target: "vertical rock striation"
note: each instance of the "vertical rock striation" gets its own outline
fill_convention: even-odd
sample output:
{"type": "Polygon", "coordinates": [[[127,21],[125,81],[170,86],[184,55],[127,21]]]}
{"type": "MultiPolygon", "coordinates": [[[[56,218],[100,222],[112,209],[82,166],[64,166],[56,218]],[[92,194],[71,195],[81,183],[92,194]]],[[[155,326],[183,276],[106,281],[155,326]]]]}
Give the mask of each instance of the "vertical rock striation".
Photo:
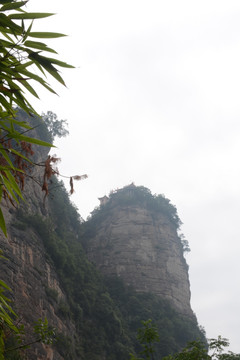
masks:
{"type": "MultiPolygon", "coordinates": [[[[58,306],[59,302],[66,302],[66,296],[63,291],[55,268],[48,256],[41,236],[29,226],[20,220],[17,214],[21,212],[23,216],[33,215],[45,218],[50,217],[47,201],[44,206],[44,194],[41,188],[44,170],[43,166],[35,166],[31,174],[31,179],[26,177],[23,195],[26,200],[16,208],[9,203],[2,201],[1,206],[4,216],[7,228],[8,236],[7,238],[0,232],[1,249],[7,260],[0,259],[0,269],[1,279],[10,287],[11,291],[8,296],[12,301],[12,307],[18,316],[17,322],[24,325],[26,336],[25,342],[32,342],[36,337],[33,333],[34,324],[39,319],[44,320],[46,317],[50,326],[56,328],[58,332],[66,335],[75,331],[73,323],[59,316],[58,306]]],[[[36,360],[51,359],[62,360],[63,358],[56,349],[51,348],[47,345],[35,343],[28,351],[29,358],[36,360]]],[[[44,163],[48,156],[49,148],[33,146],[34,154],[34,161],[37,163],[44,163]]],[[[38,137],[36,133],[33,136],[38,137]]]]}
{"type": "Polygon", "coordinates": [[[105,212],[105,205],[101,206],[102,217],[97,223],[97,229],[95,233],[87,239],[87,253],[89,260],[96,264],[97,268],[105,275],[116,275],[122,278],[126,284],[131,285],[137,292],[150,292],[169,300],[180,313],[192,317],[193,315],[190,304],[190,287],[188,273],[188,267],[183,256],[183,247],[177,233],[176,225],[172,222],[170,218],[162,212],[153,210],[143,204],[137,204],[131,203],[131,197],[128,205],[120,205],[118,201],[118,192],[109,207],[105,212]]]}

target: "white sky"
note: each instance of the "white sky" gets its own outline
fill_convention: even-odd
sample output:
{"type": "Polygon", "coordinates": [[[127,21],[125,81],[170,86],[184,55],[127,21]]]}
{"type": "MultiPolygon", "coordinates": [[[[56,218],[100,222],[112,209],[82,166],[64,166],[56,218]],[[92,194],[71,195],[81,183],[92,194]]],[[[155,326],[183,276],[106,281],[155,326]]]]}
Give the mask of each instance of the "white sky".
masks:
{"type": "Polygon", "coordinates": [[[238,337],[240,330],[239,242],[240,238],[239,216],[240,204],[240,167],[239,163],[240,143],[240,4],[239,0],[163,1],[123,0],[119,1],[73,0],[66,2],[55,0],[30,0],[28,10],[55,12],[57,16],[40,21],[40,29],[46,31],[56,31],[68,34],[67,38],[48,41],[61,54],[60,58],[76,66],[76,70],[63,70],[63,76],[67,83],[68,89],[55,86],[60,96],[55,97],[40,90],[41,101],[36,104],[38,111],[52,110],[61,118],[69,120],[70,136],[65,140],[59,141],[57,154],[62,157],[61,172],[66,175],[88,173],[89,179],[75,185],[76,191],[73,199],[84,219],[98,204],[97,198],[134,181],[136,185],[145,185],[154,193],[166,195],[177,208],[184,225],[182,230],[189,242],[192,250],[187,259],[190,266],[190,277],[192,296],[192,306],[201,325],[205,327],[208,337],[224,336],[230,339],[232,352],[240,352],[240,343],[238,337]]]}

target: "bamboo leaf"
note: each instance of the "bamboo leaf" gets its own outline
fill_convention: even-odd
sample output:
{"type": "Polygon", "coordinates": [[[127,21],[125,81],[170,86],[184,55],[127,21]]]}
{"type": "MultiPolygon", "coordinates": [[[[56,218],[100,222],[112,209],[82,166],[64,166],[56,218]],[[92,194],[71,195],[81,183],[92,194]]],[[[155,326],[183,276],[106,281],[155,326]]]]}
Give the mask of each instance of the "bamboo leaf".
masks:
{"type": "Polygon", "coordinates": [[[0,31],[3,35],[7,34],[5,33],[12,34],[12,31],[11,31],[5,27],[3,26],[2,25],[0,21],[1,26],[0,24],[0,31]]]}
{"type": "Polygon", "coordinates": [[[62,78],[58,72],[58,70],[53,66],[51,61],[47,58],[38,54],[39,53],[33,52],[29,55],[29,58],[33,60],[36,63],[34,64],[39,64],[47,71],[58,81],[63,85],[66,86],[63,79],[62,78]]]}
{"type": "Polygon", "coordinates": [[[11,291],[10,287],[4,282],[5,281],[0,280],[0,287],[2,287],[9,291],[11,291]]]}
{"type": "Polygon", "coordinates": [[[12,188],[18,196],[22,199],[23,199],[22,193],[14,177],[11,173],[10,171],[5,171],[6,174],[10,183],[12,188]]]}
{"type": "Polygon", "coordinates": [[[0,227],[6,237],[7,237],[7,232],[5,220],[1,209],[0,207],[0,227]]]}
{"type": "Polygon", "coordinates": [[[15,70],[19,72],[23,69],[25,69],[33,64],[33,61],[29,61],[23,64],[16,65],[15,70]]]}
{"type": "Polygon", "coordinates": [[[41,64],[36,61],[34,63],[36,67],[37,65],[37,67],[42,73],[46,78],[46,76],[44,70],[41,64]]]}
{"type": "Polygon", "coordinates": [[[32,107],[23,97],[24,96],[21,96],[20,92],[18,93],[13,94],[15,95],[13,99],[14,103],[17,105],[29,114],[30,112],[31,114],[31,110],[33,113],[36,113],[32,107]]]}
{"type": "Polygon", "coordinates": [[[65,34],[49,32],[30,32],[29,35],[30,37],[39,38],[57,38],[66,36],[65,34]]]}
{"type": "MultiPolygon", "coordinates": [[[[17,44],[16,45],[14,41],[10,42],[8,42],[5,40],[1,40],[0,42],[1,46],[0,51],[4,49],[5,47],[13,49],[22,50],[20,51],[25,51],[25,48],[22,46],[17,44]]],[[[17,59],[11,55],[11,59],[10,57],[9,55],[8,61],[9,60],[17,59]]],[[[18,63],[19,63],[18,59],[17,62],[18,63]]]]}
{"type": "MultiPolygon", "coordinates": [[[[25,33],[25,24],[23,20],[21,20],[22,32],[25,33]]],[[[18,10],[21,11],[23,10],[18,10]]]]}
{"type": "Polygon", "coordinates": [[[2,13],[0,13],[0,26],[9,28],[11,32],[15,34],[15,31],[17,34],[21,34],[22,30],[22,28],[18,25],[13,22],[9,17],[2,13]]]}
{"type": "Polygon", "coordinates": [[[36,19],[45,18],[54,15],[54,13],[29,13],[25,12],[20,14],[18,13],[14,14],[10,14],[8,17],[11,19],[24,19],[22,20],[29,19],[36,19]]]}
{"type": "Polygon", "coordinates": [[[63,79],[60,75],[58,71],[54,69],[55,70],[48,69],[46,68],[47,71],[59,82],[63,85],[66,86],[66,85],[63,79]]]}
{"type": "Polygon", "coordinates": [[[17,9],[23,6],[28,2],[26,1],[23,1],[19,2],[14,2],[8,3],[4,5],[0,8],[0,11],[6,11],[10,10],[17,9]]]}
{"type": "MultiPolygon", "coordinates": [[[[45,80],[39,76],[29,71],[24,69],[22,71],[20,68],[19,73],[20,73],[32,79],[33,79],[41,84],[45,83],[45,80]]],[[[33,63],[35,62],[30,61],[33,63]]]]}
{"type": "Polygon", "coordinates": [[[12,48],[14,44],[13,40],[12,42],[1,39],[0,42],[0,46],[3,47],[11,47],[12,48]]]}
{"type": "MultiPolygon", "coordinates": [[[[11,181],[8,181],[7,177],[4,177],[4,186],[6,191],[7,189],[7,192],[8,196],[12,199],[10,200],[15,200],[16,204],[17,203],[18,205],[19,201],[13,189],[13,185],[11,181]]],[[[22,200],[24,199],[21,196],[22,200]]]]}
{"type": "Polygon", "coordinates": [[[19,72],[22,73],[24,75],[28,76],[38,82],[43,86],[49,91],[52,93],[57,95],[57,93],[48,85],[46,81],[37,75],[30,72],[26,70],[22,71],[19,72]]]}
{"type": "Polygon", "coordinates": [[[59,95],[45,82],[40,84],[45,87],[48,91],[56,95],[59,95]]]}
{"type": "Polygon", "coordinates": [[[0,0],[0,4],[5,4],[14,2],[14,0],[0,0]]]}
{"type": "Polygon", "coordinates": [[[13,138],[15,139],[24,141],[35,144],[47,147],[55,147],[55,146],[51,144],[41,140],[25,136],[21,134],[19,134],[9,133],[8,136],[9,138],[13,138]]]}
{"type": "Polygon", "coordinates": [[[1,29],[1,26],[0,28],[0,32],[1,32],[4,37],[5,35],[5,39],[6,37],[9,41],[13,41],[9,35],[8,36],[8,32],[10,34],[12,34],[12,32],[8,31],[3,32],[1,29]]]}
{"type": "Polygon", "coordinates": [[[10,159],[7,153],[8,150],[2,147],[0,149],[0,153],[4,158],[12,169],[14,169],[14,167],[11,160],[10,159]]]}
{"type": "Polygon", "coordinates": [[[1,126],[4,126],[6,122],[7,123],[12,124],[16,124],[17,126],[22,127],[26,129],[29,129],[30,130],[34,128],[24,121],[20,121],[13,119],[15,118],[9,117],[11,118],[6,118],[6,115],[5,118],[3,113],[2,120],[4,120],[4,122],[1,122],[1,126]]]}
{"type": "Polygon", "coordinates": [[[7,111],[8,110],[11,108],[11,104],[9,103],[5,97],[0,94],[0,102],[4,107],[7,111]]]}
{"type": "Polygon", "coordinates": [[[29,83],[29,82],[23,79],[19,78],[20,79],[16,79],[32,94],[32,95],[39,99],[39,97],[35,90],[34,89],[29,83]]]}
{"type": "Polygon", "coordinates": [[[58,60],[53,58],[46,58],[48,59],[52,62],[50,63],[53,63],[62,67],[69,68],[75,68],[74,66],[58,60]]]}
{"type": "Polygon", "coordinates": [[[31,31],[33,23],[33,19],[25,34],[23,38],[23,42],[26,42],[24,41],[28,38],[29,34],[31,31]]]}
{"type": "Polygon", "coordinates": [[[27,46],[28,47],[37,49],[50,52],[55,53],[57,54],[58,53],[54,50],[50,48],[48,48],[46,44],[40,42],[28,41],[30,40],[26,41],[25,40],[24,46],[27,46]]]}

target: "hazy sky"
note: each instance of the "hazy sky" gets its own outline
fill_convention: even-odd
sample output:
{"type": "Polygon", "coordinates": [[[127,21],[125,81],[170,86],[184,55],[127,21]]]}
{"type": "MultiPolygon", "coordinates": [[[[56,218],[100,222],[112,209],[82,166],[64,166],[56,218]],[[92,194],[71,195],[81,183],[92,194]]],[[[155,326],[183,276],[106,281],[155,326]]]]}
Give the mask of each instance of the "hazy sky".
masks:
{"type": "Polygon", "coordinates": [[[192,296],[192,307],[201,325],[205,327],[208,337],[216,337],[220,334],[230,339],[232,352],[240,352],[240,293],[239,278],[240,228],[239,224],[240,204],[240,120],[240,2],[228,0],[175,1],[111,0],[71,0],[67,2],[56,0],[29,1],[28,9],[58,13],[54,17],[41,21],[40,30],[65,32],[69,37],[50,41],[52,46],[58,50],[62,59],[76,66],[76,70],[64,70],[63,74],[68,86],[68,90],[55,85],[60,97],[55,97],[40,91],[41,101],[35,104],[39,111],[53,110],[60,119],[68,119],[70,135],[66,140],[59,140],[57,153],[63,159],[60,168],[63,175],[88,174],[90,178],[77,184],[73,199],[84,219],[98,204],[97,198],[109,193],[113,189],[120,188],[134,181],[136,185],[145,185],[154,193],[163,194],[175,205],[184,224],[182,230],[189,242],[192,252],[186,257],[190,267],[190,277],[192,296]]]}

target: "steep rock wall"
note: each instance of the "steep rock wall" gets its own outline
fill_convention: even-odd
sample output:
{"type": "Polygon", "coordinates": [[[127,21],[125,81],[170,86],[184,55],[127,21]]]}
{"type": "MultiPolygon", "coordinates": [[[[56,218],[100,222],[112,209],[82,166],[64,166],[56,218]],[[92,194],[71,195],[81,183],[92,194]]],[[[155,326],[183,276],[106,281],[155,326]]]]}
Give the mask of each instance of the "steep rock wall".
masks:
{"type": "MultiPolygon", "coordinates": [[[[18,316],[17,321],[24,325],[26,334],[26,342],[31,341],[36,337],[33,333],[33,329],[35,322],[39,319],[47,318],[50,326],[56,328],[58,333],[68,336],[71,332],[73,336],[75,332],[74,324],[71,321],[64,319],[59,315],[58,306],[59,302],[65,303],[67,300],[54,267],[47,254],[41,237],[29,227],[18,219],[17,213],[21,211],[25,216],[30,215],[36,215],[47,218],[51,217],[48,205],[48,199],[44,204],[44,193],[41,188],[44,170],[43,166],[36,166],[31,173],[31,178],[26,178],[23,195],[27,202],[22,202],[15,208],[9,203],[2,202],[1,205],[6,223],[8,235],[7,239],[0,231],[0,237],[1,249],[7,260],[0,260],[0,269],[1,279],[12,289],[8,296],[12,301],[12,305],[14,310],[18,316]]],[[[27,352],[27,358],[38,360],[62,360],[63,358],[59,352],[53,347],[42,344],[34,344],[27,352]]],[[[48,155],[49,148],[41,148],[33,145],[34,155],[34,161],[38,163],[44,163],[48,155]]],[[[37,137],[36,132],[33,136],[37,137]]]]}
{"type": "MultiPolygon", "coordinates": [[[[49,290],[54,291],[58,298],[58,301],[66,301],[65,295],[61,287],[56,273],[51,263],[47,260],[47,256],[41,240],[32,230],[22,231],[11,226],[8,235],[8,239],[1,237],[1,247],[7,259],[0,262],[1,279],[5,281],[12,290],[9,296],[12,300],[14,309],[20,319],[20,323],[24,324],[27,336],[25,340],[30,341],[37,337],[33,335],[33,327],[35,322],[39,319],[47,318],[50,326],[57,328],[59,333],[68,334],[70,330],[72,333],[75,326],[59,317],[57,302],[50,298],[48,294],[49,290]]],[[[36,344],[28,350],[28,356],[33,359],[40,360],[44,359],[51,360],[54,353],[54,359],[63,359],[58,352],[46,346],[40,344],[36,344]]]]}
{"type": "Polygon", "coordinates": [[[89,260],[95,263],[102,273],[106,275],[117,275],[123,279],[125,283],[132,286],[139,292],[151,292],[169,300],[180,313],[189,316],[193,316],[190,304],[190,287],[188,275],[188,267],[184,258],[182,246],[175,227],[165,215],[160,213],[151,211],[143,207],[137,206],[119,206],[117,205],[112,207],[111,211],[105,216],[103,221],[98,223],[97,230],[94,236],[90,237],[87,242],[87,253],[89,260]]]}

